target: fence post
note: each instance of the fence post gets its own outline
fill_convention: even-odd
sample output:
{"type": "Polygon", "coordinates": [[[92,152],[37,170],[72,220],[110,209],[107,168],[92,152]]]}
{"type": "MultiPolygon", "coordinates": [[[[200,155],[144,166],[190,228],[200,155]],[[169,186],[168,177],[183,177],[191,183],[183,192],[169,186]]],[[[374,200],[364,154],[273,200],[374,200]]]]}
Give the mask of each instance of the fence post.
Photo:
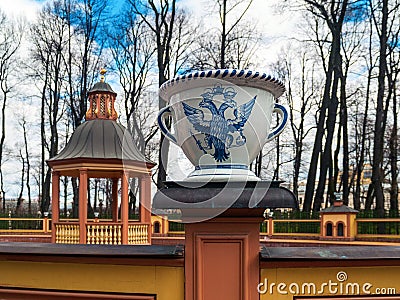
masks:
{"type": "Polygon", "coordinates": [[[274,228],[273,221],[273,217],[271,216],[269,216],[268,221],[268,237],[270,237],[270,239],[273,235],[274,228]]]}
{"type": "Polygon", "coordinates": [[[48,233],[48,224],[49,226],[48,219],[48,212],[44,212],[43,227],[43,229],[44,233],[48,233]]]}
{"type": "Polygon", "coordinates": [[[8,214],[9,220],[8,222],[9,228],[10,231],[12,228],[11,213],[11,209],[8,214]]]}

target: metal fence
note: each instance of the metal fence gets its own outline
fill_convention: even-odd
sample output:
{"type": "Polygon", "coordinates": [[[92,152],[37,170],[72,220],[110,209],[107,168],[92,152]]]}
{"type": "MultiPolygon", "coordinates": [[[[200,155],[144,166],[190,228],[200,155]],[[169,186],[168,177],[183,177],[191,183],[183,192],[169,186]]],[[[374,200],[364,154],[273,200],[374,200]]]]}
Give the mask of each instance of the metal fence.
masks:
{"type": "Polygon", "coordinates": [[[357,219],[357,235],[367,236],[370,235],[385,235],[394,237],[398,236],[400,239],[400,218],[378,218],[374,219],[357,219]]]}
{"type": "Polygon", "coordinates": [[[169,221],[168,224],[168,228],[169,232],[183,232],[185,230],[184,227],[184,223],[173,221],[169,221]]]}
{"type": "MultiPolygon", "coordinates": [[[[270,218],[260,224],[260,230],[261,234],[267,234],[270,236],[276,235],[293,236],[316,236],[320,235],[320,220],[311,218],[309,219],[280,219],[270,218]]],[[[357,238],[395,238],[400,239],[400,218],[356,218],[357,238]]],[[[51,233],[51,218],[21,218],[8,217],[0,219],[0,233],[51,233]]],[[[168,227],[169,233],[182,233],[185,229],[184,224],[176,221],[169,221],[168,227]]],[[[60,221],[68,222],[79,221],[76,219],[60,219],[60,221]]],[[[107,221],[105,218],[100,221],[107,221]]]]}
{"type": "Polygon", "coordinates": [[[273,220],[273,234],[309,234],[307,235],[314,234],[320,234],[320,220],[273,220]]]}
{"type": "Polygon", "coordinates": [[[32,233],[39,232],[49,232],[51,228],[51,219],[45,218],[0,218],[0,232],[34,232],[32,233]]]}

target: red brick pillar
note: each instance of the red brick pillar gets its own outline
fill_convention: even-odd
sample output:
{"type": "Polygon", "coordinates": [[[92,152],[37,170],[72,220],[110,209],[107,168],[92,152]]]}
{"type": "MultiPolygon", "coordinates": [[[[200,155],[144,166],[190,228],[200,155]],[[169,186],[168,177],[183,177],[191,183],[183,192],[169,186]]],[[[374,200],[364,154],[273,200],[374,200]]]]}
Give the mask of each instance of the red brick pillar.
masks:
{"type": "MultiPolygon", "coordinates": [[[[52,243],[56,243],[56,229],[55,224],[60,221],[59,220],[59,201],[60,181],[59,183],[60,176],[58,171],[53,171],[52,174],[52,199],[51,197],[52,205],[52,243]]],[[[49,224],[43,224],[44,228],[49,224]]]]}
{"type": "Polygon", "coordinates": [[[118,222],[118,183],[119,179],[117,178],[113,178],[112,181],[112,216],[113,222],[118,222]]]}
{"type": "Polygon", "coordinates": [[[128,236],[129,216],[129,203],[128,191],[129,187],[128,178],[128,174],[124,173],[122,174],[121,183],[121,211],[122,233],[122,244],[128,244],[128,236]]]}
{"type": "Polygon", "coordinates": [[[146,223],[150,224],[151,222],[151,180],[150,176],[147,176],[147,175],[140,178],[140,199],[139,210],[140,222],[142,223],[146,223]]]}
{"type": "Polygon", "coordinates": [[[86,244],[86,233],[87,213],[87,199],[88,187],[87,189],[88,177],[87,170],[85,169],[80,169],[79,174],[79,230],[80,244],[86,244]]]}

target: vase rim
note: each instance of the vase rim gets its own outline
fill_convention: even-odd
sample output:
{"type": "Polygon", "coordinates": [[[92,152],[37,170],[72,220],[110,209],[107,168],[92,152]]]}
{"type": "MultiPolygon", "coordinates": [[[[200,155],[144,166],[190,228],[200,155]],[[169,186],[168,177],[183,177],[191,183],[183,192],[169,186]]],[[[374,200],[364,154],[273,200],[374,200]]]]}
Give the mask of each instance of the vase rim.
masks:
{"type": "Polygon", "coordinates": [[[235,84],[239,86],[247,86],[261,89],[272,93],[275,99],[281,96],[285,91],[285,86],[281,81],[265,73],[256,71],[239,69],[214,69],[212,70],[197,71],[190,73],[181,75],[174,78],[163,83],[159,89],[160,96],[164,101],[168,102],[171,96],[187,88],[188,82],[199,82],[202,80],[208,80],[215,79],[221,81],[226,81],[231,84],[235,84]]]}

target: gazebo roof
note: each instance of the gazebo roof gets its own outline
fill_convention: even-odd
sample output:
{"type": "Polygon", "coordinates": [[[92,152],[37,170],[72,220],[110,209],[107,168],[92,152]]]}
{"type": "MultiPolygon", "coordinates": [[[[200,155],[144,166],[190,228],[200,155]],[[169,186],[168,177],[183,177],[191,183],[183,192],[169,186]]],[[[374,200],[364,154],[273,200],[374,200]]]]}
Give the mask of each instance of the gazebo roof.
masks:
{"type": "Polygon", "coordinates": [[[90,89],[88,93],[103,92],[109,92],[115,94],[116,94],[108,83],[100,81],[101,82],[98,82],[90,89]]]}
{"type": "Polygon", "coordinates": [[[125,127],[113,120],[101,119],[94,119],[85,122],[76,129],[65,147],[58,155],[48,160],[50,167],[60,161],[83,159],[115,159],[128,162],[136,162],[143,163],[152,167],[156,164],[145,158],[143,154],[137,149],[132,137],[125,127]]]}
{"type": "Polygon", "coordinates": [[[79,169],[87,169],[89,177],[120,177],[121,172],[126,172],[139,174],[148,173],[155,164],[146,158],[138,149],[130,132],[123,126],[117,122],[117,114],[114,108],[114,102],[117,94],[114,92],[109,84],[105,82],[104,75],[107,71],[102,69],[100,73],[102,75],[100,81],[96,83],[88,93],[90,105],[86,114],[86,121],[76,128],[64,149],[56,156],[47,160],[48,165],[55,171],[60,171],[62,175],[73,176],[79,176],[79,169]]]}

